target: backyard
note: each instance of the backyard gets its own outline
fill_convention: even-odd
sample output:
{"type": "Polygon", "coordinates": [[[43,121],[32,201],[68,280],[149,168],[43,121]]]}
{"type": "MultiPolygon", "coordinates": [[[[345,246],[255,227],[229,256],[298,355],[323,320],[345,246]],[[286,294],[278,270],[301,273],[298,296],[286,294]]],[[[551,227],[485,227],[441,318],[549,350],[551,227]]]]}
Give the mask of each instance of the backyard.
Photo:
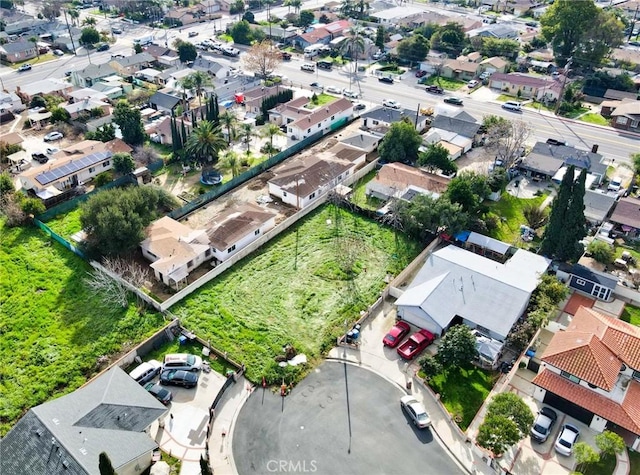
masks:
{"type": "Polygon", "coordinates": [[[466,368],[455,368],[436,375],[428,381],[429,386],[440,396],[440,400],[462,430],[466,430],[492,389],[499,375],[498,373],[483,370],[474,366],[466,368]]]}
{"type": "Polygon", "coordinates": [[[345,320],[352,322],[378,297],[385,284],[387,274],[397,275],[421,250],[421,245],[372,221],[331,205],[320,208],[226,272],[185,299],[171,310],[186,327],[228,354],[233,360],[246,364],[249,380],[258,381],[265,375],[270,379],[276,356],[282,355],[283,347],[289,344],[312,360],[335,343],[335,338],[345,330],[345,320]]]}
{"type": "Polygon", "coordinates": [[[157,313],[138,313],[134,305],[124,308],[104,305],[99,298],[89,293],[82,281],[91,268],[85,262],[34,228],[6,228],[0,219],[0,305],[2,312],[0,319],[0,333],[2,337],[0,348],[0,361],[7,362],[0,370],[0,436],[4,436],[9,429],[28,409],[52,398],[72,391],[105,366],[97,363],[101,357],[114,355],[131,347],[157,331],[163,324],[163,318],[157,313]]]}
{"type": "Polygon", "coordinates": [[[71,242],[71,236],[82,229],[80,218],[80,208],[76,206],[76,208],[66,213],[59,214],[52,219],[45,223],[47,226],[60,236],[71,242]]]}
{"type": "Polygon", "coordinates": [[[633,325],[640,326],[640,308],[627,304],[624,308],[620,318],[622,320],[633,325]]]}
{"type": "Polygon", "coordinates": [[[531,199],[518,198],[513,196],[510,193],[506,192],[501,195],[501,199],[496,202],[492,202],[488,205],[489,211],[493,213],[501,218],[496,228],[490,231],[489,235],[494,238],[504,242],[514,244],[520,240],[520,225],[527,224],[523,211],[526,206],[540,206],[546,197],[546,195],[542,195],[531,199]]]}
{"type": "Polygon", "coordinates": [[[375,210],[379,209],[384,205],[385,201],[372,197],[366,196],[366,186],[375,177],[378,172],[373,170],[364,176],[353,185],[353,192],[351,198],[351,202],[364,209],[375,210]]]}

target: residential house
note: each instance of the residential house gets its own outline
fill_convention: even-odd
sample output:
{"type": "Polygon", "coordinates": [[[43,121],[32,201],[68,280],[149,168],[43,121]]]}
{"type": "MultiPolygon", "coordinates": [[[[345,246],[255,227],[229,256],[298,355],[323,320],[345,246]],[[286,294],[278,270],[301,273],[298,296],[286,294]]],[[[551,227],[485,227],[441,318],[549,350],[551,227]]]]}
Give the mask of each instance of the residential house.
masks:
{"type": "Polygon", "coordinates": [[[268,111],[269,115],[269,121],[278,125],[285,125],[295,121],[301,117],[311,115],[313,110],[305,108],[306,105],[310,103],[310,98],[302,96],[281,104],[280,104],[268,111]]]}
{"type": "Polygon", "coordinates": [[[383,25],[388,26],[394,25],[403,19],[424,13],[422,9],[416,7],[404,6],[399,6],[392,8],[386,9],[372,14],[371,17],[378,19],[378,22],[383,25]]]}
{"type": "Polygon", "coordinates": [[[378,146],[382,139],[379,135],[375,135],[364,132],[360,132],[345,138],[340,138],[339,142],[348,146],[362,150],[368,153],[370,153],[377,149],[378,146]]]}
{"type": "Polygon", "coordinates": [[[183,103],[182,97],[166,92],[159,91],[150,96],[149,103],[152,108],[156,110],[170,115],[174,115],[177,107],[183,103]]]}
{"type": "Polygon", "coordinates": [[[463,154],[468,152],[479,138],[478,132],[479,132],[481,125],[474,117],[463,111],[459,111],[453,115],[441,113],[436,115],[431,123],[431,127],[423,139],[426,144],[439,144],[446,148],[450,153],[450,157],[453,161],[458,158],[463,154]]]}
{"type": "Polygon", "coordinates": [[[234,3],[234,0],[216,0],[216,1],[219,6],[221,11],[224,12],[229,12],[232,4],[234,3]]]}
{"type": "Polygon", "coordinates": [[[49,78],[26,83],[16,86],[16,93],[22,100],[26,104],[30,104],[34,96],[54,95],[59,96],[66,100],[70,97],[69,94],[74,90],[74,85],[57,78],[49,78]]]}
{"type": "Polygon", "coordinates": [[[92,84],[91,89],[95,90],[107,96],[111,100],[116,99],[130,92],[133,88],[132,84],[123,80],[120,76],[114,75],[103,78],[92,84]]]}
{"type": "Polygon", "coordinates": [[[72,120],[93,113],[94,109],[98,109],[102,110],[102,117],[109,116],[111,113],[111,105],[98,98],[86,97],[83,99],[59,105],[68,112],[72,120]]]}
{"type": "Polygon", "coordinates": [[[396,25],[401,26],[405,26],[413,29],[431,24],[440,26],[444,26],[448,23],[456,23],[461,25],[464,32],[476,29],[482,26],[482,22],[474,18],[470,18],[463,16],[454,16],[446,15],[432,11],[423,11],[423,12],[411,15],[401,19],[396,22],[396,25]]]}
{"type": "Polygon", "coordinates": [[[351,27],[351,23],[347,20],[338,20],[324,25],[323,28],[331,35],[331,39],[335,39],[339,37],[344,35],[346,31],[351,27]]]}
{"type": "Polygon", "coordinates": [[[205,17],[206,13],[205,9],[198,4],[190,7],[174,7],[165,13],[164,18],[164,24],[172,26],[185,26],[200,22],[201,21],[205,21],[205,17]]]}
{"type": "Polygon", "coordinates": [[[213,78],[222,81],[226,80],[230,75],[230,70],[229,66],[221,64],[214,59],[210,57],[198,56],[191,67],[194,71],[201,71],[206,73],[213,78]]]}
{"type": "Polygon", "coordinates": [[[639,96],[639,92],[633,92],[623,91],[612,89],[606,89],[604,96],[605,99],[614,100],[622,100],[620,101],[629,100],[638,100],[639,96]]]}
{"type": "Polygon", "coordinates": [[[157,78],[162,72],[158,69],[150,68],[145,68],[135,73],[135,79],[141,80],[153,84],[157,84],[157,78]]]}
{"type": "Polygon", "coordinates": [[[599,185],[606,175],[607,165],[603,163],[603,156],[594,151],[598,149],[596,145],[592,151],[586,151],[578,149],[574,147],[561,145],[553,145],[542,142],[537,142],[527,156],[523,158],[518,167],[525,175],[537,180],[561,179],[561,176],[557,175],[563,168],[566,169],[569,165],[573,165],[578,169],[587,169],[592,176],[589,180],[591,184],[599,185]]]}
{"type": "Polygon", "coordinates": [[[558,77],[552,78],[542,78],[516,73],[495,73],[490,77],[489,84],[491,88],[498,89],[504,93],[516,97],[526,99],[533,99],[544,102],[557,100],[562,90],[562,78],[558,77]]]}
{"type": "Polygon", "coordinates": [[[431,196],[436,199],[445,192],[450,179],[431,173],[425,172],[417,168],[400,163],[389,163],[382,166],[373,180],[369,181],[366,186],[365,195],[386,201],[391,198],[396,198],[411,201],[416,195],[421,194],[431,196]]]}
{"type": "Polygon", "coordinates": [[[276,214],[266,209],[250,203],[233,206],[214,218],[211,225],[207,230],[213,256],[217,262],[223,262],[259,238],[264,234],[275,227],[276,214]]]}
{"type": "Polygon", "coordinates": [[[614,109],[610,114],[611,118],[610,122],[611,126],[617,129],[634,132],[640,132],[640,100],[626,100],[628,101],[623,101],[617,106],[614,109]]]}
{"type": "Polygon", "coordinates": [[[609,221],[615,225],[616,229],[627,235],[633,236],[637,236],[640,229],[640,199],[629,197],[622,197],[617,203],[609,221]]]}
{"type": "Polygon", "coordinates": [[[352,148],[342,144],[338,144],[331,148],[326,150],[309,149],[306,153],[299,155],[274,169],[274,177],[268,181],[269,194],[279,199],[284,203],[302,209],[352,176],[355,170],[365,162],[366,155],[364,151],[352,148]]]}
{"type": "Polygon", "coordinates": [[[19,112],[23,111],[27,107],[23,104],[21,99],[16,92],[12,91],[10,92],[0,91],[0,113],[3,113],[7,111],[15,112],[19,112]]]}
{"type": "Polygon", "coordinates": [[[17,42],[7,43],[0,45],[0,59],[12,63],[22,62],[36,57],[37,55],[36,45],[29,41],[15,41],[17,42]]]}
{"type": "Polygon", "coordinates": [[[267,98],[277,96],[280,92],[289,89],[279,85],[275,85],[270,87],[264,86],[258,86],[252,89],[250,89],[244,92],[244,100],[246,112],[258,115],[262,113],[261,108],[263,101],[267,98]]]}
{"type": "Polygon", "coordinates": [[[294,121],[287,124],[287,136],[292,139],[304,139],[320,131],[326,133],[330,131],[333,126],[351,117],[353,113],[353,103],[345,98],[339,98],[333,102],[317,107],[309,114],[294,121]]]}
{"type": "Polygon", "coordinates": [[[589,263],[587,259],[583,258],[577,263],[572,265],[561,263],[556,274],[557,278],[564,282],[567,282],[568,287],[578,292],[603,301],[611,301],[619,279],[615,276],[601,271],[585,264],[589,263]]]}
{"type": "Polygon", "coordinates": [[[112,466],[118,474],[126,475],[143,472],[150,467],[154,453],[158,448],[158,444],[149,434],[150,427],[155,421],[166,416],[168,409],[119,367],[114,366],[77,390],[32,408],[11,428],[0,444],[0,473],[16,475],[30,475],[37,473],[52,475],[100,475],[99,461],[101,453],[107,450],[112,466]]]}
{"type": "Polygon", "coordinates": [[[587,307],[580,307],[565,330],[556,332],[541,356],[542,365],[532,383],[536,386],[533,397],[543,403],[555,407],[564,413],[582,422],[598,432],[608,429],[621,435],[628,446],[636,450],[640,447],[640,381],[640,328],[587,307]]]}
{"type": "Polygon", "coordinates": [[[154,57],[146,52],[143,52],[122,58],[117,58],[112,60],[108,63],[120,76],[130,76],[143,69],[149,68],[154,61],[154,57]]]}
{"type": "Polygon", "coordinates": [[[177,287],[186,281],[190,273],[201,264],[212,258],[213,254],[209,242],[209,238],[205,230],[195,230],[169,217],[166,216],[155,221],[148,226],[145,232],[147,237],[140,245],[144,257],[151,262],[150,266],[154,273],[156,279],[171,287],[177,287]]]}
{"type": "Polygon", "coordinates": [[[417,111],[409,109],[396,109],[378,106],[363,113],[360,116],[364,128],[374,134],[384,136],[391,125],[392,124],[401,120],[408,116],[415,125],[417,130],[422,131],[427,125],[430,119],[428,116],[417,115],[417,111]]]}
{"type": "Polygon", "coordinates": [[[594,226],[600,225],[602,223],[608,218],[611,211],[616,202],[617,196],[613,194],[604,193],[599,190],[594,190],[586,189],[584,197],[584,213],[585,217],[590,224],[594,226]]]}
{"type": "Polygon", "coordinates": [[[633,65],[640,65],[640,51],[635,49],[630,49],[614,48],[610,55],[611,59],[612,59],[618,62],[622,62],[629,63],[633,65]]]}
{"type": "Polygon", "coordinates": [[[477,71],[478,74],[485,72],[492,74],[497,72],[500,73],[505,73],[509,66],[509,62],[499,57],[491,57],[481,61],[477,71]]]}
{"type": "Polygon", "coordinates": [[[312,45],[319,45],[321,44],[328,45],[332,38],[331,33],[322,27],[318,27],[309,32],[297,35],[293,40],[293,42],[303,49],[312,45]]]}
{"type": "Polygon", "coordinates": [[[113,168],[112,154],[120,152],[129,153],[134,150],[120,139],[115,139],[105,143],[93,140],[85,140],[62,149],[54,155],[55,160],[44,165],[32,168],[17,176],[22,189],[33,191],[39,198],[46,199],[56,195],[62,191],[88,182],[97,175],[113,168]]]}
{"type": "Polygon", "coordinates": [[[522,16],[543,3],[543,1],[533,0],[513,0],[503,1],[497,0],[492,2],[492,10],[503,13],[510,13],[517,17],[522,16]]]}
{"type": "Polygon", "coordinates": [[[396,303],[398,317],[438,335],[443,334],[451,326],[463,323],[496,340],[504,341],[518,319],[522,316],[541,277],[547,270],[551,260],[522,249],[515,249],[510,245],[476,233],[470,233],[465,244],[475,252],[452,245],[447,246],[430,254],[407,289],[401,294],[396,303]]]}
{"type": "Polygon", "coordinates": [[[496,24],[486,26],[469,32],[469,37],[474,37],[476,36],[489,38],[502,39],[502,40],[507,39],[517,40],[519,36],[518,30],[509,26],[505,24],[500,24],[496,23],[496,24]]]}
{"type": "Polygon", "coordinates": [[[294,26],[289,26],[285,28],[273,24],[269,26],[265,25],[257,25],[262,32],[268,37],[274,40],[281,42],[288,43],[300,34],[300,29],[294,26]]]}
{"type": "MultiPolygon", "coordinates": [[[[154,121],[149,127],[145,127],[145,131],[161,144],[169,146],[172,146],[173,142],[173,138],[171,126],[171,117],[167,116],[163,116],[160,120],[154,121]]],[[[189,135],[193,128],[192,123],[185,117],[177,117],[175,118],[178,130],[181,132],[183,123],[184,123],[185,132],[189,135]]]]}
{"type": "Polygon", "coordinates": [[[473,79],[476,75],[479,65],[478,63],[468,60],[453,59],[445,61],[442,65],[442,69],[441,76],[448,78],[457,79],[465,81],[473,79]]]}
{"type": "Polygon", "coordinates": [[[8,145],[16,145],[21,144],[24,142],[24,138],[17,132],[7,132],[9,133],[1,134],[0,137],[0,142],[4,143],[8,145]]]}
{"type": "Polygon", "coordinates": [[[90,64],[80,70],[73,70],[70,77],[72,84],[78,87],[90,87],[94,84],[103,79],[117,74],[117,71],[108,63],[104,63],[100,64],[90,64]]]}

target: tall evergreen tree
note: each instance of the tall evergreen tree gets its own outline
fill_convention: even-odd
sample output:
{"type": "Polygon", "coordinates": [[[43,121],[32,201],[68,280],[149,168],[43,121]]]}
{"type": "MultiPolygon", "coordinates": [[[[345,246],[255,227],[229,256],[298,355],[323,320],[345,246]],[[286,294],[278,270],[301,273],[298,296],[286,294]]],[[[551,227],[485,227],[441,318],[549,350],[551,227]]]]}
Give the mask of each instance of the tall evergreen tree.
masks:
{"type": "Polygon", "coordinates": [[[578,178],[574,181],[571,192],[571,199],[566,212],[566,217],[560,242],[556,251],[556,257],[563,261],[577,261],[581,256],[584,251],[583,246],[578,242],[586,236],[586,229],[584,211],[584,200],[587,169],[582,169],[578,178]]]}
{"type": "Polygon", "coordinates": [[[541,246],[541,251],[543,255],[550,256],[554,256],[557,251],[560,241],[565,230],[565,224],[566,216],[571,197],[571,192],[574,179],[574,167],[570,166],[567,170],[563,178],[557,195],[552,204],[552,208],[548,224],[545,230],[541,246]]]}

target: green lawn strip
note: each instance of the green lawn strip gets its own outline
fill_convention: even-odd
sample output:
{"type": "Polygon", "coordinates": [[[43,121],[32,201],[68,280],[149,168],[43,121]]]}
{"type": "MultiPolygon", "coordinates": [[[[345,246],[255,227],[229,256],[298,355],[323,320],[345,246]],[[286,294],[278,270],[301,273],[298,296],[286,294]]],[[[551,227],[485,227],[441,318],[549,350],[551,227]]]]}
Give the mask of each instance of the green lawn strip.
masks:
{"type": "Polygon", "coordinates": [[[7,228],[0,222],[0,350],[0,361],[6,362],[0,368],[0,435],[4,435],[9,429],[28,409],[52,398],[72,391],[87,381],[99,369],[95,363],[101,355],[113,355],[128,348],[154,333],[163,323],[162,316],[154,313],[138,314],[134,305],[124,308],[103,305],[99,298],[89,293],[83,282],[90,268],[88,264],[34,228],[7,228]]]}
{"type": "MultiPolygon", "coordinates": [[[[153,350],[143,358],[147,361],[153,359],[162,362],[166,354],[181,353],[187,353],[197,355],[208,361],[211,369],[224,376],[229,369],[235,371],[234,367],[230,365],[224,360],[216,357],[216,356],[212,351],[209,358],[204,358],[202,354],[203,345],[199,343],[188,342],[181,345],[176,337],[172,342],[168,342],[160,347],[153,350]]],[[[128,373],[137,366],[136,362],[126,369],[128,373]]]]}
{"type": "Polygon", "coordinates": [[[633,325],[640,326],[640,308],[627,304],[625,306],[620,318],[624,321],[633,325]]]}
{"type": "Polygon", "coordinates": [[[544,200],[546,196],[539,196],[531,199],[517,198],[506,192],[501,195],[501,199],[497,202],[492,202],[488,203],[489,211],[495,214],[501,218],[497,228],[488,233],[492,237],[508,243],[514,243],[520,237],[520,224],[527,224],[523,211],[527,205],[540,206],[544,200]]]}
{"type": "MultiPolygon", "coordinates": [[[[552,104],[548,106],[542,103],[538,102],[528,102],[524,104],[524,107],[535,110],[543,110],[551,112],[555,112],[555,108],[552,104]]],[[[503,100],[499,98],[506,97],[508,96],[506,96],[499,96],[498,100],[503,100]]],[[[509,100],[513,100],[512,96],[511,98],[507,99],[503,99],[506,101],[509,100]]]]}
{"type": "Polygon", "coordinates": [[[316,94],[317,102],[310,102],[306,107],[310,109],[313,109],[335,101],[337,99],[335,96],[323,93],[320,94],[316,94]]]}
{"type": "Polygon", "coordinates": [[[423,85],[437,85],[441,86],[444,90],[457,90],[467,84],[462,81],[446,78],[441,76],[439,77],[432,76],[423,81],[423,85]]]}
{"type": "Polygon", "coordinates": [[[561,116],[571,119],[576,119],[580,116],[590,111],[590,109],[585,107],[581,107],[577,109],[570,112],[562,113],[561,111],[561,116]]]}
{"type": "Polygon", "coordinates": [[[366,196],[366,187],[369,182],[374,179],[377,173],[377,170],[373,170],[357,181],[357,182],[353,187],[353,191],[351,201],[358,206],[365,209],[375,210],[378,209],[384,205],[384,201],[376,198],[366,196]]]}
{"type": "Polygon", "coordinates": [[[584,465],[580,466],[580,473],[583,475],[608,475],[612,474],[616,466],[616,459],[615,455],[602,456],[598,462],[584,465]]]}
{"type": "Polygon", "coordinates": [[[498,374],[480,369],[472,366],[466,369],[454,369],[437,375],[428,381],[429,386],[436,392],[440,394],[440,400],[450,414],[460,418],[459,426],[462,430],[466,430],[487,397],[496,381],[498,374]]]}
{"type": "Polygon", "coordinates": [[[580,117],[579,116],[579,120],[582,121],[593,124],[607,126],[609,125],[609,120],[604,117],[598,113],[587,113],[580,117]]]}
{"type": "Polygon", "coordinates": [[[72,235],[82,230],[82,226],[80,220],[80,208],[78,207],[66,213],[56,216],[45,224],[57,234],[69,241],[72,235]]]}
{"type": "Polygon", "coordinates": [[[640,475],[640,453],[633,450],[628,449],[628,453],[630,464],[630,470],[629,475],[640,475]]]}
{"type": "Polygon", "coordinates": [[[344,331],[344,320],[353,321],[380,295],[387,272],[396,275],[420,252],[421,246],[401,235],[397,236],[398,246],[393,232],[373,221],[331,206],[324,206],[307,217],[220,276],[189,296],[171,310],[184,325],[238,362],[246,365],[248,378],[258,382],[274,364],[274,357],[282,354],[282,348],[289,343],[312,359],[319,357],[323,351],[332,346],[335,338],[344,331]],[[353,262],[353,280],[343,271],[347,262],[353,262]]]}

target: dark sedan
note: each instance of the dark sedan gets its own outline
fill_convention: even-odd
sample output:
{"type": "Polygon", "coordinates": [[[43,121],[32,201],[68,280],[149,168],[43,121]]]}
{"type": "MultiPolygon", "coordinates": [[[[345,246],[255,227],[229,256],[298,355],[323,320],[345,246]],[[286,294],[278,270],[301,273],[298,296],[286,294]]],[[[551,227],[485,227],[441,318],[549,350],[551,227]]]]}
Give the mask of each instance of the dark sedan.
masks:
{"type": "Polygon", "coordinates": [[[160,384],[166,385],[170,385],[183,386],[186,388],[192,388],[196,386],[198,382],[198,372],[193,372],[181,370],[169,370],[161,373],[160,380],[160,384]]]}
{"type": "Polygon", "coordinates": [[[168,390],[164,388],[161,385],[151,382],[145,385],[145,389],[151,394],[159,401],[165,405],[169,404],[172,399],[172,393],[168,390]]]}
{"type": "Polygon", "coordinates": [[[463,101],[460,99],[456,97],[448,97],[444,99],[444,102],[450,104],[462,106],[463,105],[463,101]]]}
{"type": "Polygon", "coordinates": [[[378,81],[382,83],[390,84],[394,84],[394,82],[393,78],[389,77],[381,77],[377,79],[379,80],[378,81]]]}

